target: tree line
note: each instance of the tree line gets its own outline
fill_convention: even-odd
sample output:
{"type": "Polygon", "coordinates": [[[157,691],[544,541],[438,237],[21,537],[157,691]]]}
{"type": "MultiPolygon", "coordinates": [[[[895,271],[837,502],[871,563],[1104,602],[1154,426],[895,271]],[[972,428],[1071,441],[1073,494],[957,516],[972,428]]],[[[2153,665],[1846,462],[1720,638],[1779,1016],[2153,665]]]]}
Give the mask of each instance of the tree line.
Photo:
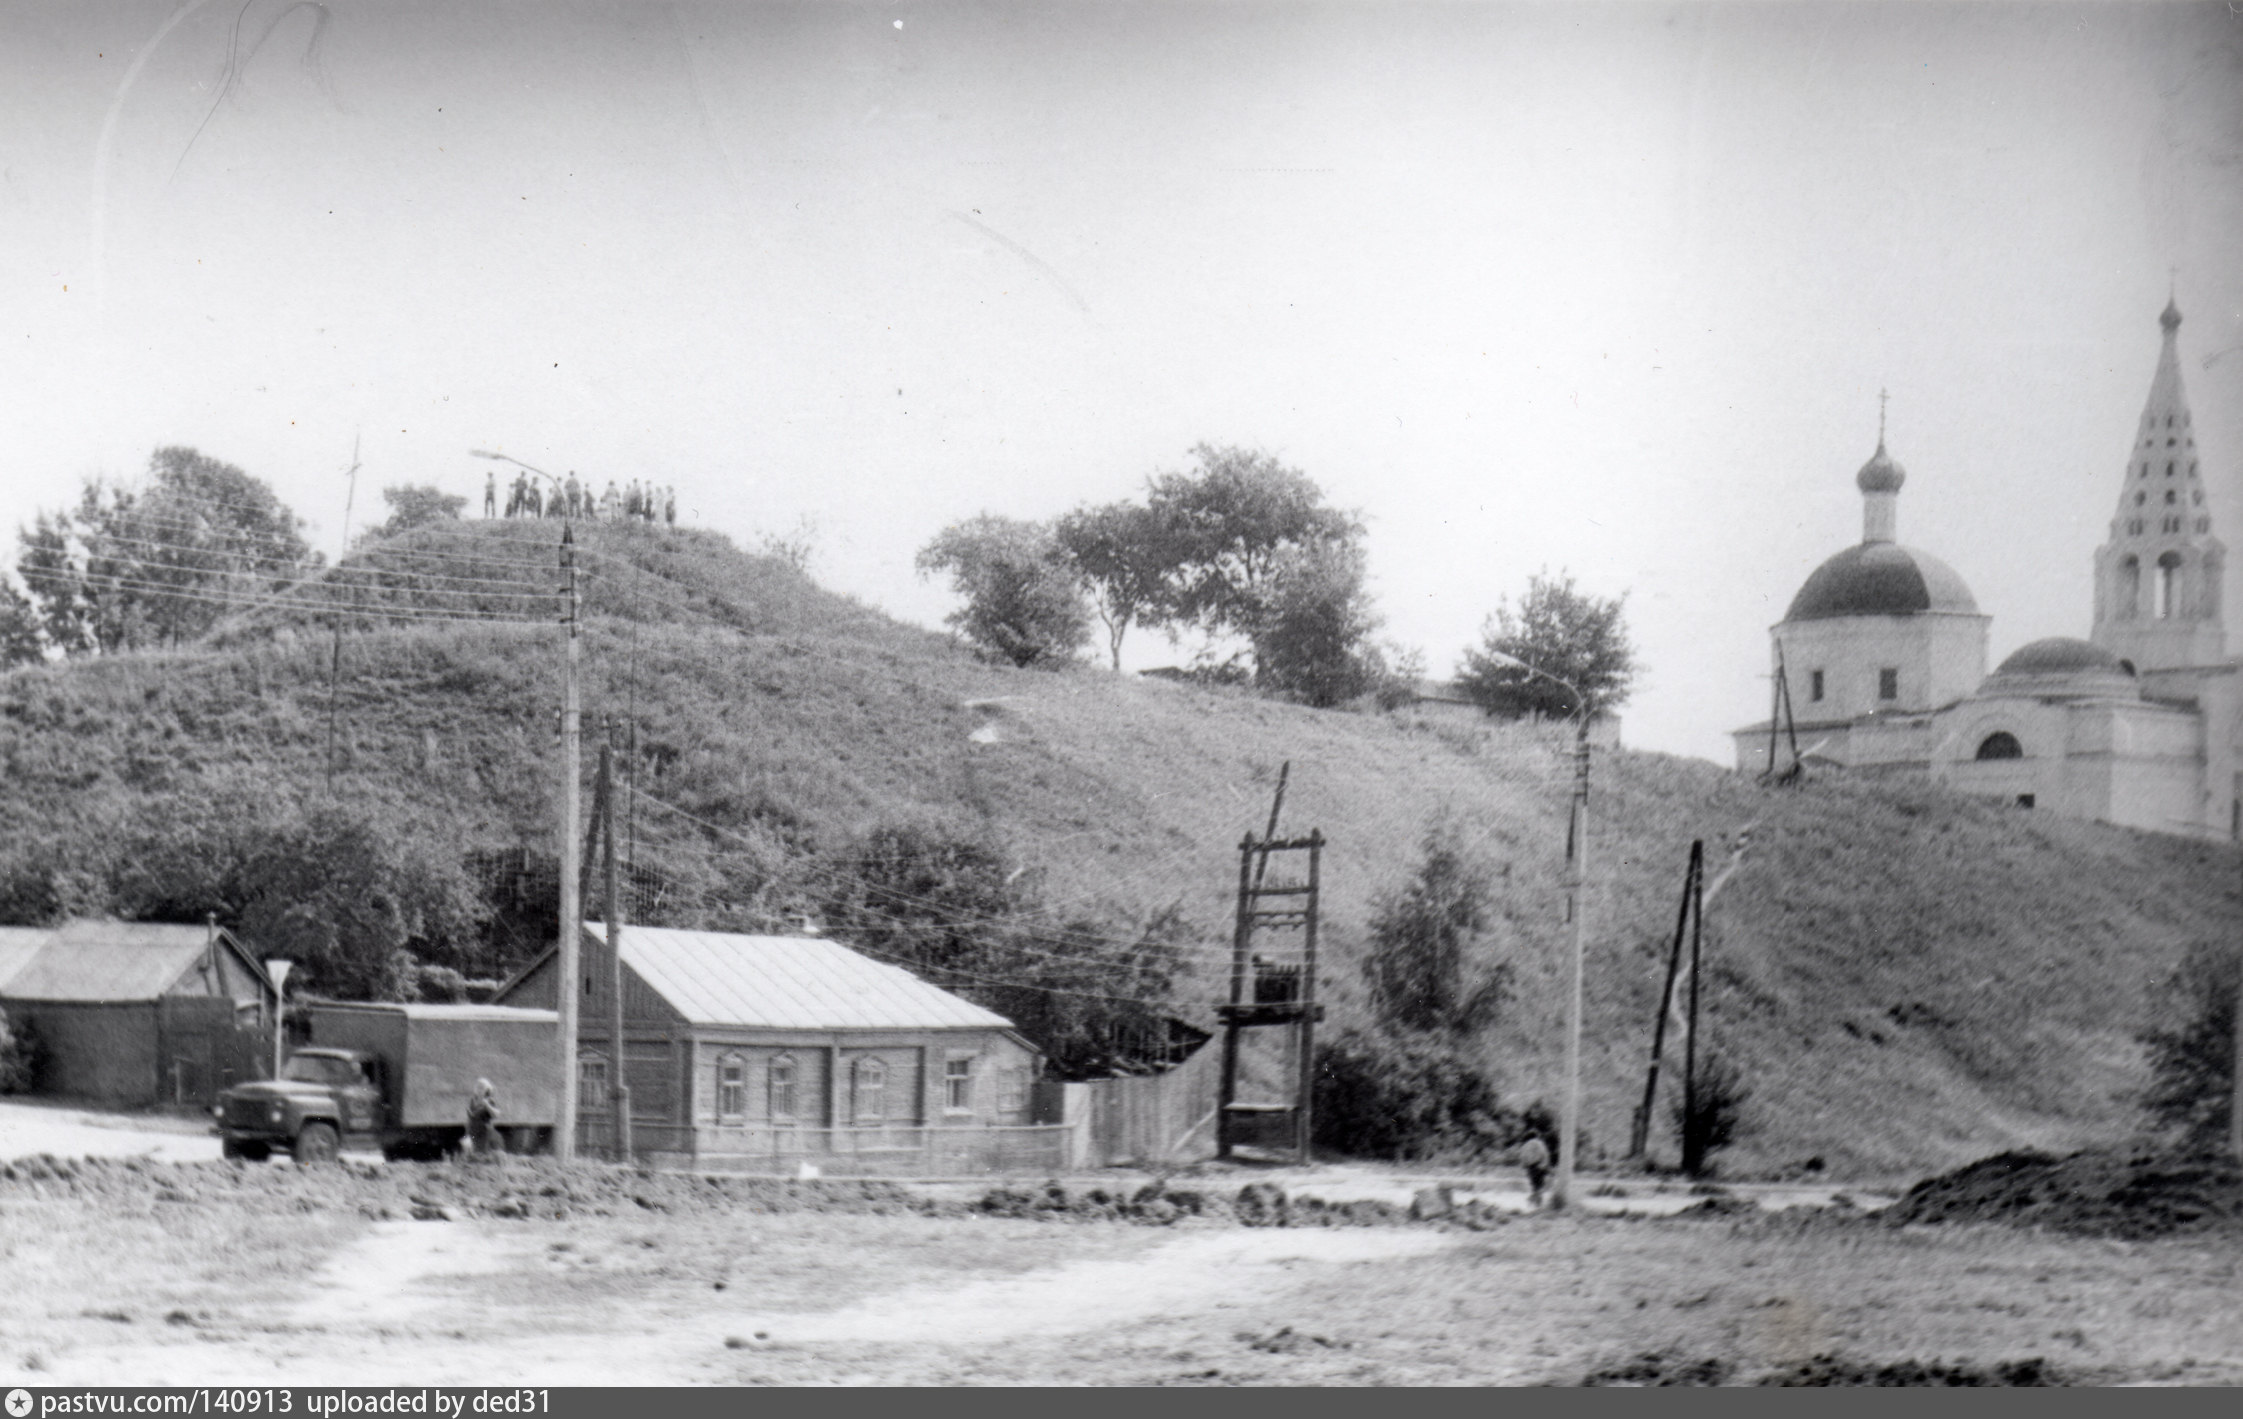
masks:
{"type": "MultiPolygon", "coordinates": [[[[1424,670],[1423,655],[1376,639],[1383,622],[1370,597],[1363,515],[1331,505],[1315,481],[1264,451],[1202,443],[1192,448],[1193,468],[1153,475],[1142,499],[1082,506],[1047,523],[984,514],[946,526],[917,555],[921,576],[946,575],[963,602],[947,622],[984,655],[1020,667],[1052,668],[1074,662],[1101,631],[1108,663],[1119,672],[1126,636],[1138,627],[1165,631],[1173,645],[1189,632],[1204,637],[1185,678],[1243,685],[1322,708],[1371,698],[1386,708],[1409,701],[1424,670]]],[[[1536,575],[1516,608],[1501,603],[1459,668],[1457,686],[1487,713],[1502,716],[1597,714],[1624,704],[1636,673],[1621,597],[1602,598],[1579,591],[1570,576],[1536,575]]]]}

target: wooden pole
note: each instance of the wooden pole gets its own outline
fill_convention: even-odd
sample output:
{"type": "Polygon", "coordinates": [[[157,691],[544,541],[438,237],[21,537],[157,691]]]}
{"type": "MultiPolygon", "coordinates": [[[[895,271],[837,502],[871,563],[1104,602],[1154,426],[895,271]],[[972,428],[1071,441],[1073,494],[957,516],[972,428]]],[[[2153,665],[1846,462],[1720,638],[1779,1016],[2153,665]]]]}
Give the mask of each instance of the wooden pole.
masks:
{"type": "Polygon", "coordinates": [[[1313,1094],[1315,1074],[1314,1044],[1317,990],[1316,979],[1321,849],[1324,844],[1320,830],[1312,829],[1309,841],[1308,891],[1300,1001],[1298,1078],[1296,1108],[1296,1151],[1301,1165],[1313,1162],[1313,1094]]]}
{"type": "Polygon", "coordinates": [[[560,864],[559,939],[557,946],[557,1008],[560,1069],[558,1111],[553,1142],[554,1157],[565,1161],[575,1158],[578,1099],[577,1039],[581,992],[581,901],[576,863],[579,855],[579,774],[581,721],[578,682],[580,656],[573,519],[565,520],[560,554],[564,578],[564,619],[565,631],[559,860],[560,864]]]}
{"type": "Polygon", "coordinates": [[[1667,1026],[1670,1015],[1695,894],[1703,869],[1703,839],[1693,840],[1675,931],[1656,1019],[1644,1095],[1635,1117],[1629,1157],[1640,1160],[1647,1155],[1650,1124],[1654,1112],[1667,1026]]]}
{"type": "Polygon", "coordinates": [[[2243,1164],[2243,939],[2237,942],[2237,989],[2234,1014],[2231,1064],[2233,1081],[2231,1100],[2230,1143],[2232,1155],[2243,1164]]]}
{"type": "Polygon", "coordinates": [[[1684,1124],[1683,1152],[1685,1172],[1695,1178],[1704,1164],[1703,1151],[1698,1142],[1700,1131],[1696,1126],[1697,1106],[1697,1076],[1702,976],[1702,945],[1704,925],[1704,894],[1702,880],[1697,887],[1692,935],[1688,1017],[1685,1051],[1684,1124]]]}
{"type": "Polygon", "coordinates": [[[1233,1015],[1226,1017],[1217,1126],[1218,1157],[1230,1158],[1233,1148],[1233,1123],[1231,1107],[1236,1100],[1239,1067],[1240,1027],[1234,1009],[1245,1003],[1250,927],[1251,864],[1255,842],[1249,830],[1240,844],[1239,872],[1230,996],[1233,1015]]]}
{"type": "Polygon", "coordinates": [[[1570,986],[1567,999],[1564,1090],[1561,1107],[1559,1152],[1551,1194],[1550,1209],[1563,1212],[1571,1205],[1580,1130],[1580,1083],[1586,939],[1585,922],[1590,751],[1586,706],[1577,709],[1576,760],[1569,833],[1567,908],[1571,926],[1570,986]]]}
{"type": "Polygon", "coordinates": [[[620,956],[620,927],[621,907],[615,833],[612,742],[602,742],[599,765],[599,795],[602,807],[602,824],[606,940],[610,959],[610,1023],[611,1055],[610,1092],[616,1160],[628,1162],[633,1155],[630,1091],[624,1075],[626,1052],[624,1029],[623,972],[620,956]]]}

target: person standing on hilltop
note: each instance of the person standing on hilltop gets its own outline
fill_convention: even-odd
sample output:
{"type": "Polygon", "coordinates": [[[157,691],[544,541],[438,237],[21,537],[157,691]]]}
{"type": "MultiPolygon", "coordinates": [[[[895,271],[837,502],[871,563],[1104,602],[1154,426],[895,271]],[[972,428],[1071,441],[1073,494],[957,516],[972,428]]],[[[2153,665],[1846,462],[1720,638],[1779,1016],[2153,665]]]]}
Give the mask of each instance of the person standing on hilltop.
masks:
{"type": "Polygon", "coordinates": [[[612,521],[618,518],[620,510],[620,495],[613,480],[609,480],[599,500],[599,516],[603,519],[612,521]]]}
{"type": "Polygon", "coordinates": [[[565,480],[561,495],[564,515],[573,518],[580,513],[581,487],[572,471],[565,480]]]}
{"type": "Polygon", "coordinates": [[[674,525],[676,521],[676,503],[674,486],[665,489],[664,504],[664,522],[669,525],[674,525]]]}
{"type": "Polygon", "coordinates": [[[486,519],[497,517],[497,494],[495,476],[495,471],[487,471],[483,503],[483,514],[486,519]]]}

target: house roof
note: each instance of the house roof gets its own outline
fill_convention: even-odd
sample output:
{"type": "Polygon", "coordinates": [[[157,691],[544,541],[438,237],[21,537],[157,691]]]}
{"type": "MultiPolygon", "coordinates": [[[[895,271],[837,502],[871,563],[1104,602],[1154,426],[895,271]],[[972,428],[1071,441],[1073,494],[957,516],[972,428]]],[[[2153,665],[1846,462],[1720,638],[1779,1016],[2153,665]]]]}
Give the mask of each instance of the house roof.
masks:
{"type": "Polygon", "coordinates": [[[5,994],[12,978],[33,959],[53,933],[45,928],[10,926],[0,926],[0,994],[5,994]]]}
{"type": "MultiPolygon", "coordinates": [[[[693,1024],[796,1029],[1012,1029],[1008,1019],[919,979],[907,970],[871,959],[836,942],[819,938],[760,936],[629,925],[620,928],[623,962],[693,1024]]],[[[605,927],[587,921],[585,933],[604,941],[605,927]]]]}
{"type": "MultiPolygon", "coordinates": [[[[162,996],[210,949],[211,929],[204,925],[78,920],[48,933],[11,975],[0,976],[0,993],[15,999],[82,1002],[148,1001],[162,996]]],[[[235,945],[237,954],[261,982],[262,969],[235,945]]],[[[0,964],[21,942],[0,941],[0,964]]],[[[218,938],[232,945],[232,938],[221,930],[218,938]]]]}

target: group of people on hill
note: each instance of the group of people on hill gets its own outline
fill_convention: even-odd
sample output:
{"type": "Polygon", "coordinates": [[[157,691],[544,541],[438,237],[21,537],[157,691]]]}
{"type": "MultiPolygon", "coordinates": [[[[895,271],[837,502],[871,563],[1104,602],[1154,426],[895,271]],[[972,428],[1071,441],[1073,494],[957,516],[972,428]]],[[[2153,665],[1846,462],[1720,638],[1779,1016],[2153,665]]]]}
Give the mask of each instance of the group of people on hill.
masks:
{"type": "MultiPolygon", "coordinates": [[[[539,483],[523,473],[516,476],[508,492],[503,515],[507,518],[567,517],[595,520],[633,519],[675,525],[677,509],[674,487],[659,487],[633,479],[621,491],[611,479],[603,492],[595,496],[588,483],[580,483],[572,472],[549,497],[539,483]]],[[[487,474],[483,511],[486,518],[499,516],[496,473],[487,474]]]]}

